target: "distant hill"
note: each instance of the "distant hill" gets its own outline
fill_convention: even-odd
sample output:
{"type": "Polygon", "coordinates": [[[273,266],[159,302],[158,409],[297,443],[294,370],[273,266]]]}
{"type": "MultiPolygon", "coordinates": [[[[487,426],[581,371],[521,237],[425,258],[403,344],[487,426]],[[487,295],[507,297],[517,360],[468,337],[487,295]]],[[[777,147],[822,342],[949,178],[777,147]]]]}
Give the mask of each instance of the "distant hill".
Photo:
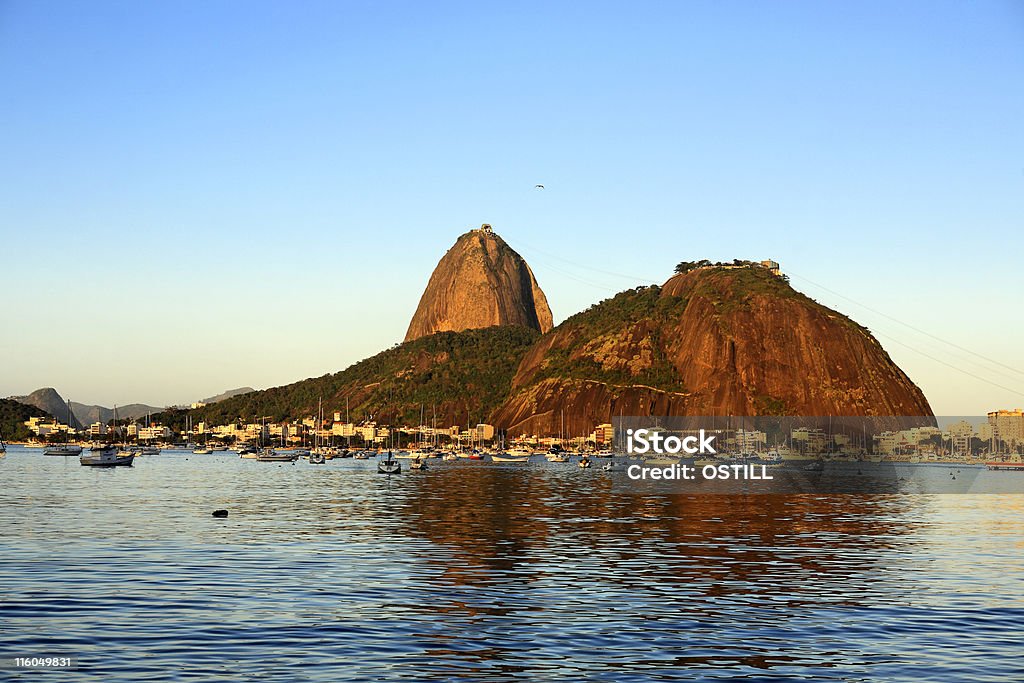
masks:
{"type": "Polygon", "coordinates": [[[0,437],[5,441],[19,441],[27,439],[31,434],[28,429],[23,423],[32,417],[50,417],[49,413],[35,406],[12,399],[0,399],[0,437]]]}
{"type": "MultiPolygon", "coordinates": [[[[71,401],[72,409],[75,416],[86,426],[96,422],[106,423],[112,420],[114,416],[114,410],[103,406],[82,404],[71,401]]],[[[123,406],[117,406],[117,415],[119,419],[139,419],[144,417],[148,414],[156,413],[164,410],[164,408],[141,404],[128,404],[123,406]]]]}
{"type": "Polygon", "coordinates": [[[255,389],[248,387],[244,387],[242,388],[232,389],[212,397],[203,399],[199,402],[209,404],[217,403],[236,396],[255,391],[255,389]]]}
{"type": "Polygon", "coordinates": [[[274,388],[242,394],[196,410],[171,410],[155,415],[154,419],[177,429],[182,426],[186,415],[191,415],[194,423],[227,424],[237,420],[256,421],[264,416],[270,421],[306,417],[316,413],[318,399],[322,397],[325,410],[330,417],[336,410],[344,416],[347,400],[351,420],[374,419],[389,423],[397,420],[407,424],[419,424],[421,405],[427,425],[434,416],[438,427],[482,422],[507,396],[512,378],[523,356],[540,334],[533,329],[515,326],[496,327],[458,332],[442,332],[399,345],[357,363],[343,371],[274,388]]]}
{"type": "MultiPolygon", "coordinates": [[[[53,388],[45,388],[37,390],[26,396],[10,397],[21,403],[34,406],[54,416],[61,422],[67,421],[67,409],[65,399],[53,388]]],[[[95,405],[88,405],[71,401],[72,413],[70,426],[76,429],[81,429],[95,422],[106,423],[113,419],[113,409],[95,405]]],[[[138,419],[152,413],[160,412],[164,408],[140,404],[130,404],[117,407],[118,418],[138,419]]]]}
{"type": "MultiPolygon", "coordinates": [[[[10,397],[15,401],[38,408],[48,414],[56,417],[61,422],[66,422],[68,419],[66,402],[54,388],[49,387],[39,389],[26,396],[10,397]]],[[[82,429],[82,424],[73,405],[70,426],[75,429],[82,429]]]]}

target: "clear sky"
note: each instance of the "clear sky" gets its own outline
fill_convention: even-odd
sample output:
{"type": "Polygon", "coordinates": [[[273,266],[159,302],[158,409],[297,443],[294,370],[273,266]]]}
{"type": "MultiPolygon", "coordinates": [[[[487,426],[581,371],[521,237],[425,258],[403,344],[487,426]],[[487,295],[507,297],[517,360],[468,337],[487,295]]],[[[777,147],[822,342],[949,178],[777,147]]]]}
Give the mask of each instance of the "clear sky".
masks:
{"type": "Polygon", "coordinates": [[[401,340],[431,270],[459,233],[486,221],[529,260],[558,321],[626,287],[665,280],[681,259],[775,258],[800,290],[864,323],[924,391],[938,414],[966,414],[1024,405],[1021,298],[1024,285],[1024,3],[1018,2],[440,2],[69,2],[0,0],[0,244],[4,313],[0,328],[0,395],[22,394],[46,385],[84,403],[183,403],[239,386],[267,387],[339,370],[401,340]]]}

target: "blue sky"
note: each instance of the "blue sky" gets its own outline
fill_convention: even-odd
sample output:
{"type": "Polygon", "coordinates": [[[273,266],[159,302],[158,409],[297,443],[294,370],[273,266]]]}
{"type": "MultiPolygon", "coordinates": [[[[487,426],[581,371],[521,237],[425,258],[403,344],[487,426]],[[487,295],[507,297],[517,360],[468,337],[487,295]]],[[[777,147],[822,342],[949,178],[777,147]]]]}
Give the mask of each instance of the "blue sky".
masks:
{"type": "Polygon", "coordinates": [[[799,289],[868,326],[943,415],[1024,405],[1024,360],[1020,359],[1024,191],[1024,5],[1019,2],[653,2],[645,3],[45,2],[0,1],[0,229],[6,313],[0,340],[0,396],[52,385],[79,402],[167,404],[188,401],[241,385],[266,387],[335,371],[401,340],[429,273],[459,233],[487,221],[529,260],[558,321],[626,287],[665,280],[681,259],[775,258],[799,289]]]}

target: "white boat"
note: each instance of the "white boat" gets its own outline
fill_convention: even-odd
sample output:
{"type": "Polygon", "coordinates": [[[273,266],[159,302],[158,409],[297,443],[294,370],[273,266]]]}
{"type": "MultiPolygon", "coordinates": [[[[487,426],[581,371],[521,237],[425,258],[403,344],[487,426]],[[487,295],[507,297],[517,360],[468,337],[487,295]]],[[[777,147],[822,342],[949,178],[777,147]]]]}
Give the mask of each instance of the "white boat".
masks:
{"type": "Polygon", "coordinates": [[[508,456],[517,457],[529,457],[533,455],[533,450],[528,448],[524,446],[517,446],[508,450],[507,453],[508,456]]]}
{"type": "Polygon", "coordinates": [[[44,455],[51,456],[76,456],[81,454],[83,449],[80,445],[66,444],[61,444],[57,445],[51,446],[44,451],[44,455]]]}
{"type": "Polygon", "coordinates": [[[256,453],[256,460],[260,462],[295,462],[299,456],[292,452],[284,453],[279,453],[271,449],[262,449],[256,453]]]}
{"type": "Polygon", "coordinates": [[[459,459],[459,457],[456,453],[450,452],[451,453],[447,453],[443,456],[443,460],[450,461],[454,461],[459,459]]]}
{"type": "Polygon", "coordinates": [[[562,452],[560,453],[550,453],[545,456],[548,462],[557,463],[564,463],[569,461],[569,457],[567,453],[562,452]]]}
{"type": "Polygon", "coordinates": [[[193,454],[205,455],[213,453],[213,449],[209,447],[205,446],[191,450],[193,454]]]}
{"type": "Polygon", "coordinates": [[[158,455],[161,453],[161,449],[155,446],[148,445],[140,447],[140,453],[144,455],[158,455]]]}
{"type": "Polygon", "coordinates": [[[433,452],[421,449],[406,451],[401,451],[395,454],[394,458],[405,459],[425,459],[433,456],[433,452]]]}
{"type": "Polygon", "coordinates": [[[95,446],[90,449],[88,453],[80,456],[80,464],[84,466],[110,467],[117,466],[131,466],[135,457],[134,453],[128,452],[120,452],[116,446],[108,445],[95,446]]]}
{"type": "Polygon", "coordinates": [[[491,460],[494,462],[509,463],[526,463],[529,461],[530,455],[521,455],[523,454],[513,455],[512,451],[505,453],[495,453],[491,455],[491,460]]]}
{"type": "Polygon", "coordinates": [[[257,459],[258,456],[256,452],[251,450],[246,450],[240,453],[240,459],[257,459]]]}
{"type": "Polygon", "coordinates": [[[578,465],[580,468],[587,469],[591,467],[591,463],[590,459],[586,456],[585,456],[579,461],[578,465]]]}
{"type": "MultiPolygon", "coordinates": [[[[65,443],[47,447],[43,455],[52,456],[76,456],[81,454],[83,450],[81,446],[70,444],[68,440],[70,434],[65,430],[65,443]]],[[[72,413],[70,404],[70,400],[67,401],[68,425],[68,431],[71,428],[71,419],[72,413]]]]}

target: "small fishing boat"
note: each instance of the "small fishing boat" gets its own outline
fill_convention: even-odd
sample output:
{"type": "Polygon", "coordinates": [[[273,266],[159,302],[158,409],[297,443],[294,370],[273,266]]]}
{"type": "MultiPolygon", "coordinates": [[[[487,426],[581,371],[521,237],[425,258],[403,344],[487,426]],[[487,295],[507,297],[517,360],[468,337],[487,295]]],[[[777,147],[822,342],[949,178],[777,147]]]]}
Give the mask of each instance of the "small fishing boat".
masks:
{"type": "Polygon", "coordinates": [[[93,446],[88,453],[80,456],[80,464],[84,466],[104,467],[125,466],[132,466],[135,455],[131,452],[125,453],[120,452],[116,446],[111,445],[93,446]]]}
{"type": "Polygon", "coordinates": [[[579,461],[578,465],[580,468],[587,469],[591,467],[591,463],[590,459],[586,456],[585,456],[579,461]]]}
{"type": "Polygon", "coordinates": [[[148,445],[140,447],[139,452],[143,455],[158,455],[161,453],[161,449],[155,446],[148,445]]]}
{"type": "Polygon", "coordinates": [[[316,451],[318,452],[312,452],[309,456],[309,462],[312,464],[323,464],[327,461],[325,456],[322,452],[316,451]]]}
{"type": "Polygon", "coordinates": [[[418,458],[413,460],[410,464],[410,469],[415,470],[426,470],[428,469],[425,459],[418,458]]]}
{"type": "Polygon", "coordinates": [[[556,453],[552,452],[545,456],[548,462],[557,463],[564,463],[569,461],[569,457],[567,453],[561,452],[556,453]]]}
{"type": "Polygon", "coordinates": [[[443,460],[448,461],[454,461],[459,459],[458,455],[454,453],[448,453],[443,456],[443,460]]]}
{"type": "Polygon", "coordinates": [[[203,446],[192,450],[192,454],[208,455],[213,453],[213,449],[209,447],[203,446]]]}

